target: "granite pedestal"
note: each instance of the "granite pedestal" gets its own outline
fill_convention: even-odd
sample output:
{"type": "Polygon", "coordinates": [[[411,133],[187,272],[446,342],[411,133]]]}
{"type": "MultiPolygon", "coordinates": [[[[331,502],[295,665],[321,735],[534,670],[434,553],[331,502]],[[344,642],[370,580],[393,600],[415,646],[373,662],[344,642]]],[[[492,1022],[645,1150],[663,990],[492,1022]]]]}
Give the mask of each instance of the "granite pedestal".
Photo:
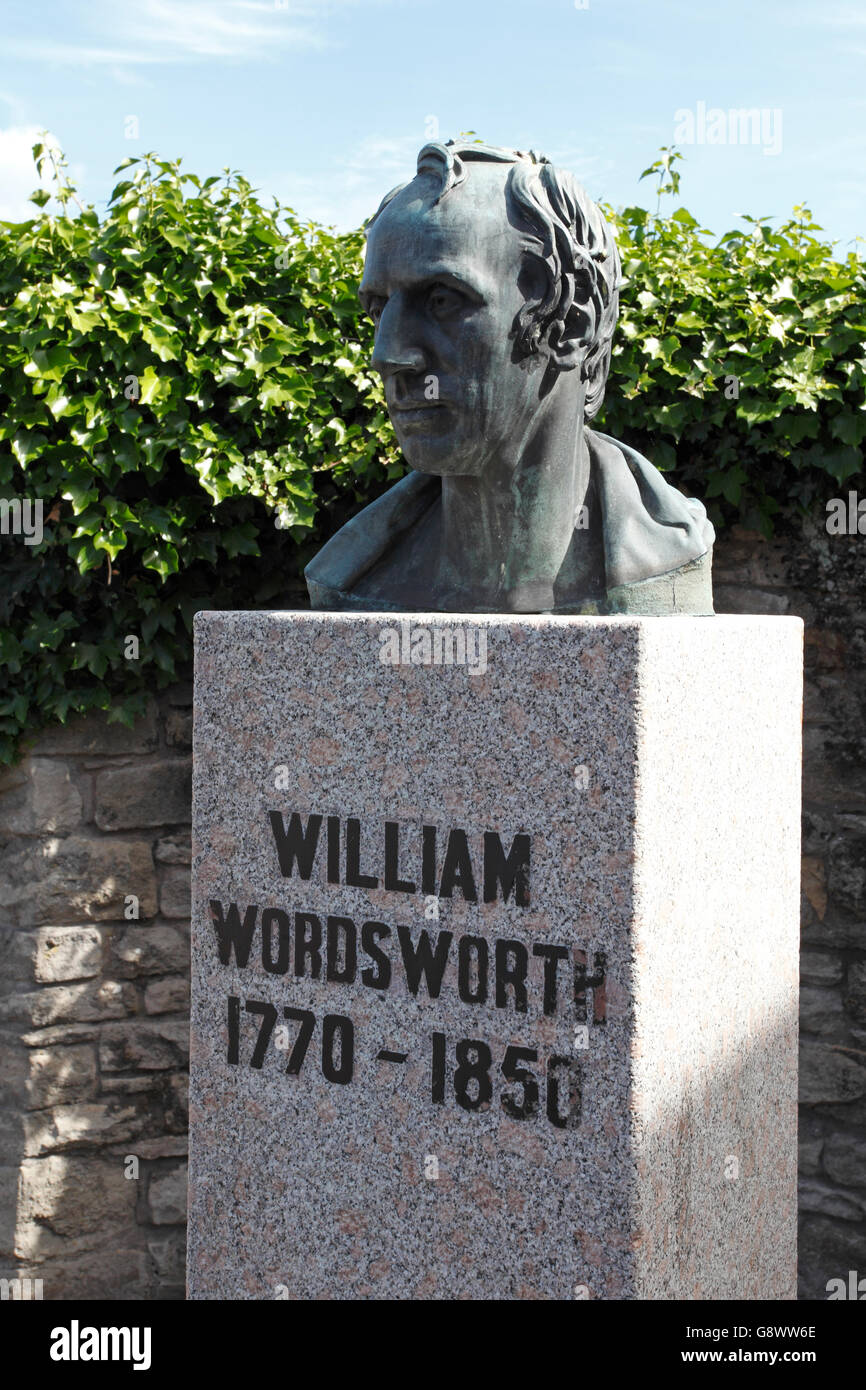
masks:
{"type": "Polygon", "coordinates": [[[192,1299],[759,1299],[795,1297],[797,982],[802,625],[798,619],[757,617],[586,618],[281,612],[199,614],[196,620],[193,866],[193,950],[189,1290],[192,1299]]]}

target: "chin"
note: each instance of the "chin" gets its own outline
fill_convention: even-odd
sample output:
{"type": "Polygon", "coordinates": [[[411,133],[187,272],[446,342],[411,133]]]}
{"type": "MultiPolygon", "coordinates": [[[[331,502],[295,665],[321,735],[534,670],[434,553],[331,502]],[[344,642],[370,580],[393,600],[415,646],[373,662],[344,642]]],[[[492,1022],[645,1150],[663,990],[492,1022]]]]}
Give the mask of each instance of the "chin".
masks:
{"type": "Polygon", "coordinates": [[[483,472],[483,460],[478,460],[453,442],[447,439],[440,439],[422,442],[416,438],[404,442],[399,440],[404,457],[412,469],[422,474],[437,476],[465,476],[478,475],[483,472]]]}

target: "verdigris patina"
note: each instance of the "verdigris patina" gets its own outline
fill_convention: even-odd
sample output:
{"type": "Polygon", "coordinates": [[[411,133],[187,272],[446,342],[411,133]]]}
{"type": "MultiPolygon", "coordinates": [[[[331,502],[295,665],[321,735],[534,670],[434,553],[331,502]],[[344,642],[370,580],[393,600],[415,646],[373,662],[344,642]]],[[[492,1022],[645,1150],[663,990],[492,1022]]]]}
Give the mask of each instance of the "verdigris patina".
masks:
{"type": "Polygon", "coordinates": [[[621,267],[611,228],[576,179],[536,153],[450,142],[428,144],[419,153],[416,178],[388,193],[370,223],[360,297],[376,326],[373,368],[380,374],[396,436],[412,472],[341,528],[308,565],[305,574],[314,609],[541,613],[710,614],[713,529],[701,503],[680,493],[636,450],[586,426],[602,405],[617,314],[621,267]]]}

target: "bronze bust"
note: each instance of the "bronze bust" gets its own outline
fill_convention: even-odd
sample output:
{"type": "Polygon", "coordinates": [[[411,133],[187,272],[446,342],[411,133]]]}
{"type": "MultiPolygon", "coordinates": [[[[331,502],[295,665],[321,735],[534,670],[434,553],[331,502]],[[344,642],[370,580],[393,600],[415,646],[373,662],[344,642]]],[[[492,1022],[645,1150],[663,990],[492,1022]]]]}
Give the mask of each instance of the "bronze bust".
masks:
{"type": "Polygon", "coordinates": [[[587,614],[712,614],[711,559],[714,532],[702,504],[679,493],[638,451],[586,426],[602,403],[618,309],[620,262],[610,227],[577,180],[536,153],[454,142],[428,144],[419,153],[416,178],[388,194],[369,223],[361,299],[376,326],[373,368],[380,374],[396,436],[413,471],[344,526],[308,564],[305,575],[314,609],[587,614]]]}

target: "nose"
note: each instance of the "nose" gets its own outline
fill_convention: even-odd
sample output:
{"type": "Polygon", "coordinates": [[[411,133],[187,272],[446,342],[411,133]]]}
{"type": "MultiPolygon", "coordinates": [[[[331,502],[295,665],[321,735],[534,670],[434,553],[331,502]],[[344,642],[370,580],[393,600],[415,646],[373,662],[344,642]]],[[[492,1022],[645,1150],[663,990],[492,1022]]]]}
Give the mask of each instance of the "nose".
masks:
{"type": "Polygon", "coordinates": [[[401,372],[422,372],[426,364],[423,350],[418,346],[412,316],[401,293],[390,296],[382,311],[377,328],[371,366],[383,379],[401,372]]]}

